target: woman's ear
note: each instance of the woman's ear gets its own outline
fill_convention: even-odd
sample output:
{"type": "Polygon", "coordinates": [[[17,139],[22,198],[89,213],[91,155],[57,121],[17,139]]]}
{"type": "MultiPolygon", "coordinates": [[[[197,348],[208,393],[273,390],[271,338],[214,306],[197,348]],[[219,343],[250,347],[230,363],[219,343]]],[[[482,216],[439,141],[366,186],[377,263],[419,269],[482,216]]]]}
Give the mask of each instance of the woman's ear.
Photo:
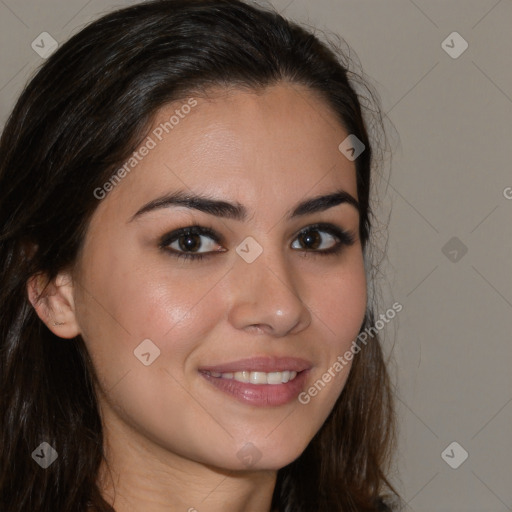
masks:
{"type": "Polygon", "coordinates": [[[41,273],[33,275],[27,282],[27,291],[29,300],[39,317],[54,334],[62,338],[73,338],[80,334],[80,329],[75,314],[75,305],[73,295],[74,286],[71,275],[67,272],[61,272],[53,281],[49,282],[46,275],[41,273]]]}

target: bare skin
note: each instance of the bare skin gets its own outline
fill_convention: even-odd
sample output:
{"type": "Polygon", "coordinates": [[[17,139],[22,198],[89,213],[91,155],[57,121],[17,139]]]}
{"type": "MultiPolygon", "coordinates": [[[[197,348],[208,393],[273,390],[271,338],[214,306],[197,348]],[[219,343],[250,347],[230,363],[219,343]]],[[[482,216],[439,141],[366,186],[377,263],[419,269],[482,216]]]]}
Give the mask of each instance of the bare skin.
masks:
{"type": "MultiPolygon", "coordinates": [[[[359,332],[366,308],[366,282],[362,250],[358,235],[359,213],[349,202],[288,219],[286,214],[304,200],[343,191],[357,199],[355,164],[342,155],[337,147],[348,135],[328,106],[307,88],[283,83],[258,92],[214,90],[209,98],[197,98],[197,105],[161,140],[138,164],[99,204],[92,218],[83,249],[72,270],[62,272],[50,287],[44,301],[35,302],[42,283],[35,278],[28,283],[29,296],[41,319],[62,341],[82,335],[98,376],[98,398],[104,429],[106,454],[112,474],[103,464],[99,481],[106,498],[118,512],[259,512],[270,509],[277,471],[297,458],[323,424],[347,380],[350,366],[345,367],[306,405],[295,399],[278,407],[247,404],[217,389],[199,373],[201,367],[257,356],[293,356],[308,360],[312,366],[303,389],[309,389],[350,345],[359,332]],[[242,205],[248,210],[246,220],[224,218],[184,206],[170,206],[133,216],[147,202],[179,189],[242,205]],[[220,244],[207,234],[193,236],[198,252],[210,255],[201,261],[178,258],[174,254],[185,249],[176,241],[161,249],[160,242],[164,234],[192,225],[208,226],[223,238],[220,244]],[[307,251],[299,232],[315,223],[327,223],[354,235],[354,242],[334,254],[318,254],[336,245],[337,237],[322,228],[309,232],[319,245],[307,251]],[[147,338],[160,350],[159,356],[147,367],[133,352],[147,338]],[[250,235],[263,250],[250,264],[235,249],[250,235]],[[248,445],[258,455],[249,466],[238,454],[248,445]]],[[[162,108],[151,129],[168,119],[187,99],[162,108]]]]}

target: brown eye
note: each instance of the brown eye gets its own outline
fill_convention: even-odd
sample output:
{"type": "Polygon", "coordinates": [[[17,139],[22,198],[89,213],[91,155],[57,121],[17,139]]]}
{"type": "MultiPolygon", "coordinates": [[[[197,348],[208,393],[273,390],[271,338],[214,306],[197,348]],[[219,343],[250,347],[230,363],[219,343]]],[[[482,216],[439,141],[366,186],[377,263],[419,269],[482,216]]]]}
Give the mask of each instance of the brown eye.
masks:
{"type": "Polygon", "coordinates": [[[202,245],[200,240],[202,236],[195,234],[188,235],[181,235],[178,240],[179,244],[179,249],[185,251],[189,251],[196,252],[202,245]]]}
{"type": "Polygon", "coordinates": [[[179,229],[168,234],[163,237],[160,243],[161,248],[169,252],[173,256],[191,259],[200,259],[211,256],[215,252],[224,252],[214,248],[220,245],[220,238],[214,231],[209,228],[198,226],[190,226],[188,227],[179,229]],[[199,252],[200,249],[206,249],[206,250],[199,252]]]}
{"type": "Polygon", "coordinates": [[[300,247],[291,245],[294,248],[301,249],[305,252],[310,252],[322,255],[335,254],[340,252],[343,246],[349,246],[355,243],[355,238],[352,234],[341,229],[336,226],[329,224],[316,224],[305,229],[300,232],[296,239],[299,243],[300,247]],[[325,247],[321,248],[322,244],[325,247]]]}
{"type": "Polygon", "coordinates": [[[322,241],[322,236],[320,236],[318,231],[312,230],[307,232],[300,234],[298,238],[301,243],[308,249],[317,249],[321,245],[322,241]]]}

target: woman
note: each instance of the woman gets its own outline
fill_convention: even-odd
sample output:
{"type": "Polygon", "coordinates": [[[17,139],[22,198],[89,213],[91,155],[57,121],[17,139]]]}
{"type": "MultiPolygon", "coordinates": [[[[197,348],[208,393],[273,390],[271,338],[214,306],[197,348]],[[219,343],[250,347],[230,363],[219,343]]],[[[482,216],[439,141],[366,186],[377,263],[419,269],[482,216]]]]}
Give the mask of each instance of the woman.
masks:
{"type": "Polygon", "coordinates": [[[375,330],[368,339],[359,336],[373,325],[374,316],[368,295],[371,220],[370,175],[374,155],[358,96],[342,61],[316,37],[272,12],[232,0],[157,0],[115,11],[83,29],[53,54],[22,93],[3,132],[0,149],[1,367],[1,509],[13,511],[278,511],[389,511],[382,496],[395,493],[386,476],[393,433],[393,406],[388,376],[375,330]]]}

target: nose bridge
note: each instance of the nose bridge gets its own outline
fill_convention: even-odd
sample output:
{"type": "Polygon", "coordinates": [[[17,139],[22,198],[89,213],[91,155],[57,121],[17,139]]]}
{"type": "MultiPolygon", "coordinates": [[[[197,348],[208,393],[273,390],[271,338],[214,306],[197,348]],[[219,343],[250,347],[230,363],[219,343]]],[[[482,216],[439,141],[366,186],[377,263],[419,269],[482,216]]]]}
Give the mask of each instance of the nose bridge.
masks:
{"type": "Polygon", "coordinates": [[[249,326],[257,326],[265,329],[278,336],[284,335],[290,331],[306,327],[310,322],[310,314],[300,295],[301,291],[292,269],[288,266],[286,258],[278,244],[272,244],[268,236],[261,246],[253,237],[247,237],[237,248],[238,257],[232,270],[232,295],[233,299],[230,314],[230,319],[234,326],[240,329],[249,326]]]}

